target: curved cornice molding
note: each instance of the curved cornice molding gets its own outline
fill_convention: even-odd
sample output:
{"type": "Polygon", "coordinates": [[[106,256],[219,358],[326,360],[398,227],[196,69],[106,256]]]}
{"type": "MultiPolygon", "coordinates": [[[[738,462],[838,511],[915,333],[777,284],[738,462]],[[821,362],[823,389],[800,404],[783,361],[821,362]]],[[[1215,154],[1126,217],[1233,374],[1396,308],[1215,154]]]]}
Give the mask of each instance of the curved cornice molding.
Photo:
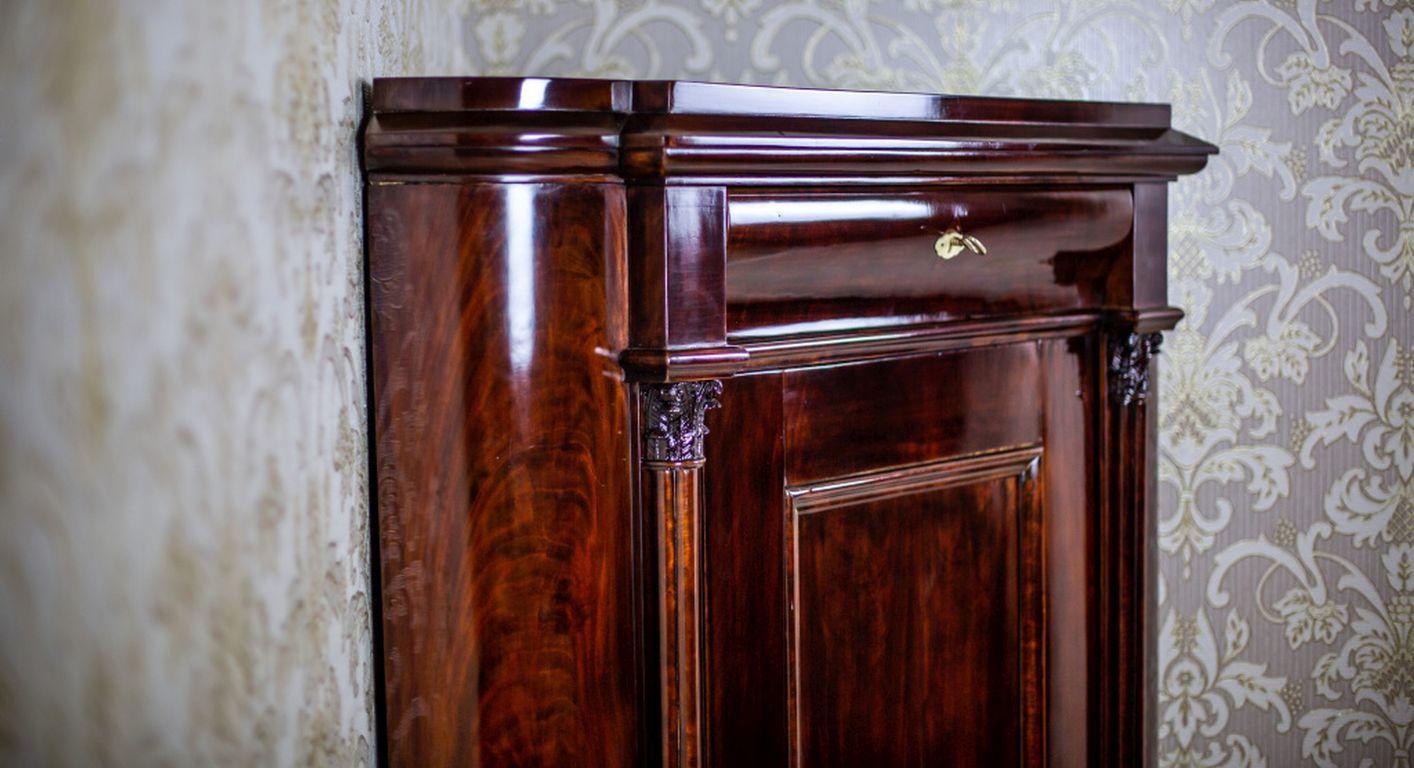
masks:
{"type": "Polygon", "coordinates": [[[877,93],[670,81],[627,81],[554,78],[393,78],[374,81],[371,116],[365,131],[364,161],[373,178],[407,175],[580,175],[613,177],[646,182],[779,183],[782,178],[832,179],[853,182],[1066,176],[1100,180],[1161,180],[1200,170],[1216,147],[1170,128],[1170,110],[1166,105],[1027,100],[900,93],[877,93]]]}

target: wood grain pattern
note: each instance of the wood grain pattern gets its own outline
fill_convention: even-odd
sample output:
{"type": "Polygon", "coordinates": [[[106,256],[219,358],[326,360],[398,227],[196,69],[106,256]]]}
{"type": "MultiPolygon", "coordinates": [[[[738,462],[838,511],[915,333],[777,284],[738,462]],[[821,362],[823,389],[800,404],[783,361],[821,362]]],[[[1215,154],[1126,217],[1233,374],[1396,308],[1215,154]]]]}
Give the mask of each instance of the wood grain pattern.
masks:
{"type": "MultiPolygon", "coordinates": [[[[1154,760],[1149,753],[1153,729],[1145,726],[1151,715],[1145,692],[1153,690],[1152,667],[1145,662],[1153,656],[1156,639],[1154,620],[1154,522],[1150,510],[1157,480],[1156,459],[1150,431],[1152,398],[1135,400],[1128,395],[1129,381],[1115,387],[1112,379],[1100,390],[1098,417],[1102,428],[1098,483],[1103,490],[1097,545],[1100,614],[1106,620],[1099,626],[1098,662],[1101,666],[1097,696],[1100,712],[1097,722],[1103,762],[1108,765],[1128,765],[1154,760]]],[[[1134,328],[1118,326],[1105,336],[1100,346],[1110,378],[1116,375],[1108,366],[1116,348],[1129,342],[1134,328]]],[[[1147,369],[1157,361],[1145,361],[1145,377],[1153,374],[1147,369]]]]}
{"type": "MultiPolygon", "coordinates": [[[[971,456],[1045,449],[1047,458],[1037,468],[1032,556],[1020,584],[1043,595],[1028,594],[1025,600],[1045,606],[1017,613],[1016,638],[994,642],[1030,643],[1032,665],[996,686],[1027,685],[1026,710],[998,726],[1026,745],[1007,755],[989,751],[995,729],[952,745],[958,765],[1001,765],[1013,760],[1061,766],[1093,765],[1100,735],[1078,726],[1075,713],[1092,712],[1102,687],[1114,684],[1108,663],[1096,656],[1101,639],[1098,553],[1098,480],[1091,474],[1098,446],[1091,420],[1107,376],[1093,368],[1097,345],[1090,334],[1030,342],[743,377],[728,381],[709,441],[703,516],[708,637],[718,637],[705,654],[706,696],[728,714],[707,719],[708,739],[729,745],[712,765],[785,765],[782,718],[801,707],[834,710],[840,692],[805,688],[787,678],[798,669],[778,628],[793,627],[803,603],[779,581],[802,578],[789,522],[796,519],[795,497],[816,490],[828,491],[814,509],[852,511],[875,500],[886,510],[916,502],[923,518],[941,508],[926,495],[936,487],[938,467],[963,467],[971,456]],[[1026,417],[969,434],[957,424],[999,422],[991,397],[1007,401],[1006,411],[1026,417]],[[764,510],[783,508],[784,530],[764,510]],[[746,687],[736,680],[743,670],[752,670],[746,687]]],[[[895,578],[878,582],[908,592],[919,569],[899,567],[901,555],[851,559],[874,563],[895,578]]],[[[838,764],[867,753],[863,742],[829,744],[830,758],[808,758],[796,743],[798,764],[838,764]]],[[[854,713],[845,726],[824,728],[829,732],[887,732],[894,716],[854,713]]],[[[848,646],[859,653],[871,653],[895,624],[857,631],[848,646]]],[[[851,578],[843,572],[827,580],[836,590],[855,590],[851,578]]],[[[871,529],[888,539],[887,513],[871,529]]],[[[892,664],[909,665],[908,654],[887,654],[892,664]]],[[[844,675],[837,686],[859,677],[873,682],[876,676],[844,675]]],[[[826,542],[855,542],[853,533],[826,542]]],[[[947,690],[974,690],[952,684],[947,690]]]]}
{"type": "Polygon", "coordinates": [[[655,567],[643,573],[653,586],[658,629],[654,667],[649,675],[658,681],[662,764],[670,768],[694,768],[707,762],[703,747],[703,654],[705,583],[702,564],[702,511],[700,477],[705,457],[706,413],[719,406],[720,382],[707,380],[690,382],[647,384],[638,387],[642,480],[640,509],[644,529],[654,531],[648,542],[656,554],[655,567]]]}
{"type": "Polygon", "coordinates": [[[858,328],[836,332],[801,334],[753,340],[741,339],[741,348],[749,357],[736,368],[741,371],[766,371],[914,356],[923,353],[939,353],[996,346],[1022,341],[1077,337],[1097,331],[1109,316],[1106,312],[1080,311],[1047,315],[991,318],[919,323],[877,328],[858,328]]]}
{"type": "Polygon", "coordinates": [[[1170,129],[1168,105],[1065,102],[919,94],[888,94],[670,81],[636,82],[526,78],[393,78],[374,81],[373,118],[366,133],[365,160],[370,170],[402,174],[613,173],[629,179],[693,179],[695,183],[770,185],[830,180],[854,183],[932,182],[975,183],[979,178],[1130,181],[1167,179],[1200,169],[1215,147],[1170,129]]]}
{"type": "Polygon", "coordinates": [[[805,766],[887,764],[1130,766],[1145,760],[1146,658],[1152,651],[1148,525],[1154,484],[1150,400],[1140,397],[1150,343],[1116,357],[1118,341],[1171,328],[1181,313],[1164,305],[1165,180],[1200,166],[1212,148],[1169,129],[1167,107],[847,93],[684,83],[487,78],[379,81],[366,138],[384,677],[390,763],[409,765],[805,766]],[[975,238],[973,248],[942,261],[933,243],[947,229],[975,238]],[[721,410],[706,410],[721,378],[721,410]]]}
{"type": "Polygon", "coordinates": [[[787,759],[786,625],[790,617],[785,589],[784,464],[782,378],[781,374],[736,377],[725,382],[721,409],[710,412],[704,492],[707,629],[707,701],[708,745],[714,766],[785,766],[787,759]]]}
{"type": "Polygon", "coordinates": [[[624,386],[612,352],[626,343],[623,291],[622,189],[613,185],[376,185],[369,189],[372,327],[383,650],[390,763],[397,766],[631,764],[635,758],[634,643],[630,598],[629,473],[624,386]]]}
{"type": "Polygon", "coordinates": [[[1133,207],[1128,189],[1052,190],[996,188],[983,190],[870,189],[866,191],[744,192],[730,196],[726,275],[728,330],[739,343],[759,338],[842,331],[849,328],[874,329],[990,316],[1009,317],[1101,308],[1109,304],[1108,284],[1120,261],[1127,262],[1133,207]],[[949,228],[959,230],[985,243],[986,254],[966,253],[946,261],[935,254],[934,241],[949,228]]]}
{"type": "Polygon", "coordinates": [[[792,371],[786,374],[786,474],[793,486],[871,468],[926,462],[938,458],[1035,443],[1041,436],[1040,412],[1034,405],[1042,376],[1036,343],[1023,343],[985,349],[900,359],[885,366],[864,364],[792,371]]]}
{"type": "Polygon", "coordinates": [[[1096,642],[1097,541],[1095,511],[1100,507],[1099,488],[1092,476],[1098,443],[1093,415],[1104,379],[1092,367],[1097,341],[1093,334],[1046,343],[1040,354],[1046,374],[1042,383],[1043,440],[1048,455],[1041,468],[1042,503],[1046,511],[1045,578],[1047,586],[1046,621],[1046,715],[1048,723],[1048,765],[1052,768],[1082,768],[1095,764],[1095,736],[1079,725],[1082,713],[1094,712],[1098,682],[1095,674],[1099,660],[1092,657],[1096,642]]]}
{"type": "Polygon", "coordinates": [[[726,218],[725,190],[713,187],[634,187],[630,189],[629,244],[630,274],[634,285],[630,340],[641,361],[647,361],[646,352],[654,350],[669,352],[727,345],[723,302],[724,258],[722,244],[726,218]]]}
{"type": "Polygon", "coordinates": [[[794,695],[790,732],[796,765],[918,764],[1035,766],[1044,764],[1043,645],[1042,518],[1037,473],[1043,451],[1034,445],[996,452],[845,477],[790,490],[787,558],[795,620],[788,655],[794,695]]]}
{"type": "Polygon", "coordinates": [[[658,635],[660,672],[661,752],[663,765],[672,768],[693,768],[705,764],[702,727],[702,608],[700,491],[699,482],[700,468],[695,466],[661,467],[645,469],[644,506],[656,524],[658,563],[656,576],[659,624],[658,635]]]}

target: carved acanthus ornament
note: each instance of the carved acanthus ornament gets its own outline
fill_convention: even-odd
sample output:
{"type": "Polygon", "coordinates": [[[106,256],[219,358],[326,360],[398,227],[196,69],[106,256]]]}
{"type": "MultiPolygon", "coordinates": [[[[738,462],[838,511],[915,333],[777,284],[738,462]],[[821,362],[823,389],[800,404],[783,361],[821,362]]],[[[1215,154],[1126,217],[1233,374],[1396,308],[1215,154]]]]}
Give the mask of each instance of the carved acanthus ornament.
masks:
{"type": "Polygon", "coordinates": [[[1162,342],[1162,335],[1158,333],[1130,333],[1116,335],[1111,338],[1109,365],[1110,396],[1124,405],[1141,404],[1146,400],[1150,387],[1150,357],[1157,353],[1162,342]]]}
{"type": "Polygon", "coordinates": [[[722,383],[714,380],[645,385],[642,389],[643,459],[649,462],[680,464],[694,464],[703,462],[704,438],[708,431],[704,423],[706,410],[719,406],[717,398],[722,393],[722,383]]]}

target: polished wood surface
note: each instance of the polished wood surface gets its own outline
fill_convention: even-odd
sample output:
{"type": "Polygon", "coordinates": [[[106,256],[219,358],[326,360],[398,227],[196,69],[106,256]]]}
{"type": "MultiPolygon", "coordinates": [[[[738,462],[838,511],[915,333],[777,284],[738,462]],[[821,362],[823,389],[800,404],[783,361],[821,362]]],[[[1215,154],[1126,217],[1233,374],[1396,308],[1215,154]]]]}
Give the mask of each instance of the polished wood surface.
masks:
{"type": "Polygon", "coordinates": [[[1036,473],[1043,451],[1035,445],[991,453],[866,473],[789,491],[791,512],[787,548],[795,633],[787,652],[795,704],[790,732],[800,765],[853,765],[866,756],[883,765],[1041,765],[1044,760],[1043,727],[1032,720],[1041,714],[1041,518],[1036,473]]]}
{"type": "Polygon", "coordinates": [[[706,692],[709,753],[715,766],[785,766],[788,760],[786,643],[789,614],[785,582],[784,416],[781,374],[738,376],[725,381],[720,409],[708,413],[709,438],[706,445],[706,467],[711,467],[704,479],[705,560],[710,564],[705,586],[708,621],[705,654],[709,661],[706,692]]]}
{"type": "Polygon", "coordinates": [[[486,185],[378,185],[369,189],[369,249],[378,540],[387,750],[396,765],[630,765],[637,760],[630,517],[626,514],[631,492],[626,397],[614,352],[626,345],[621,187],[597,185],[490,184],[486,185]]]}
{"type": "Polygon", "coordinates": [[[806,483],[871,468],[904,465],[1035,442],[1041,437],[1042,416],[1035,404],[1043,372],[1038,364],[1039,346],[1035,343],[1016,343],[945,355],[922,355],[898,359],[887,365],[840,365],[817,369],[799,369],[788,373],[785,393],[786,425],[786,479],[791,484],[806,483]]]}
{"type": "Polygon", "coordinates": [[[843,329],[913,325],[987,315],[1010,316],[1105,307],[1110,275],[1127,256],[1133,211],[1130,191],[1122,189],[1067,191],[1000,188],[968,191],[875,189],[864,192],[746,192],[730,197],[726,274],[729,334],[736,340],[843,329]],[[985,246],[985,253],[964,252],[946,261],[935,253],[935,241],[948,229],[977,237],[985,246]]]}
{"type": "Polygon", "coordinates": [[[375,81],[370,128],[365,134],[365,163],[370,170],[392,174],[615,173],[626,179],[686,183],[778,184],[831,179],[845,183],[985,183],[989,180],[1072,183],[1080,179],[1126,181],[1167,179],[1201,169],[1214,147],[1170,129],[1168,105],[1029,100],[768,87],[673,81],[621,81],[526,78],[392,78],[375,81]]]}
{"type": "MultiPolygon", "coordinates": [[[[788,664],[796,676],[796,700],[834,714],[846,701],[859,708],[816,733],[804,704],[798,704],[800,765],[838,764],[830,755],[889,754],[888,763],[912,763],[929,758],[945,765],[1041,764],[1044,748],[1043,523],[1052,511],[1042,504],[1039,467],[1068,459],[1052,455],[1043,440],[1043,346],[1034,342],[797,372],[787,375],[785,444],[790,518],[787,573],[795,585],[797,656],[788,664]],[[869,655],[844,666],[852,671],[821,687],[814,679],[843,663],[829,652],[836,643],[869,655]],[[872,735],[855,742],[840,741],[847,722],[870,722],[872,735]],[[869,695],[848,687],[868,682],[869,695]],[[874,709],[882,716],[865,720],[861,713],[874,709]]],[[[1045,598],[1049,603],[1085,603],[1085,593],[1062,592],[1045,598]]],[[[1079,410],[1079,402],[1060,402],[1056,408],[1079,410]]]]}
{"type": "Polygon", "coordinates": [[[1166,304],[1167,181],[1201,168],[1214,147],[1170,129],[1168,106],[869,93],[680,82],[508,78],[401,78],[376,81],[363,146],[367,174],[369,322],[377,520],[381,761],[391,766],[1126,766],[1152,763],[1153,555],[1153,354],[1181,313],[1166,304]]]}
{"type": "Polygon", "coordinates": [[[1159,333],[1140,334],[1120,328],[1106,337],[1103,352],[1109,375],[1108,386],[1102,389],[1100,413],[1103,447],[1099,462],[1099,482],[1102,489],[1097,551],[1100,572],[1097,578],[1101,618],[1098,654],[1102,680],[1109,681],[1098,689],[1100,759],[1107,765],[1128,765],[1153,762],[1153,756],[1146,753],[1154,730],[1148,701],[1154,687],[1152,658],[1156,648],[1154,531],[1145,513],[1155,495],[1157,482],[1156,457],[1149,428],[1155,403],[1141,391],[1156,376],[1151,369],[1136,373],[1135,366],[1151,367],[1152,350],[1158,345],[1159,333]]]}
{"type": "Polygon", "coordinates": [[[1095,366],[1097,337],[1093,333],[1043,344],[1039,361],[1045,372],[1039,402],[1043,415],[1041,441],[1048,453],[1040,469],[1045,524],[1046,644],[1045,697],[1049,766],[1084,766],[1100,764],[1093,748],[1099,737],[1088,730],[1095,725],[1096,690],[1103,681],[1096,673],[1099,667],[1095,607],[1098,573],[1095,569],[1096,547],[1094,510],[1099,509],[1099,488],[1093,477],[1097,443],[1094,413],[1103,379],[1095,366]],[[1087,714],[1082,728],[1081,713],[1087,714]]]}
{"type": "Polygon", "coordinates": [[[663,671],[659,707],[661,722],[661,753],[667,763],[688,768],[703,765],[702,728],[702,609],[700,492],[698,467],[647,467],[642,498],[646,509],[662,512],[654,516],[658,569],[654,575],[658,590],[658,630],[659,662],[663,671]]]}

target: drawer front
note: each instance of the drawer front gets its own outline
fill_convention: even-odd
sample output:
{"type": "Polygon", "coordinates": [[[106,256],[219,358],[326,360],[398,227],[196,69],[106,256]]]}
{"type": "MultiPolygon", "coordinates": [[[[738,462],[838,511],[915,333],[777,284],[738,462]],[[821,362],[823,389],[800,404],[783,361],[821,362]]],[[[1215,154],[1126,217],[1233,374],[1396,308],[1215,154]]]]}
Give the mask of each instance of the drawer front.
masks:
{"type": "Polygon", "coordinates": [[[1126,266],[1131,244],[1134,199],[1127,188],[1048,190],[1002,188],[985,190],[863,191],[737,191],[729,195],[726,279],[728,334],[740,340],[979,317],[1102,307],[1117,267],[1126,266]]]}

